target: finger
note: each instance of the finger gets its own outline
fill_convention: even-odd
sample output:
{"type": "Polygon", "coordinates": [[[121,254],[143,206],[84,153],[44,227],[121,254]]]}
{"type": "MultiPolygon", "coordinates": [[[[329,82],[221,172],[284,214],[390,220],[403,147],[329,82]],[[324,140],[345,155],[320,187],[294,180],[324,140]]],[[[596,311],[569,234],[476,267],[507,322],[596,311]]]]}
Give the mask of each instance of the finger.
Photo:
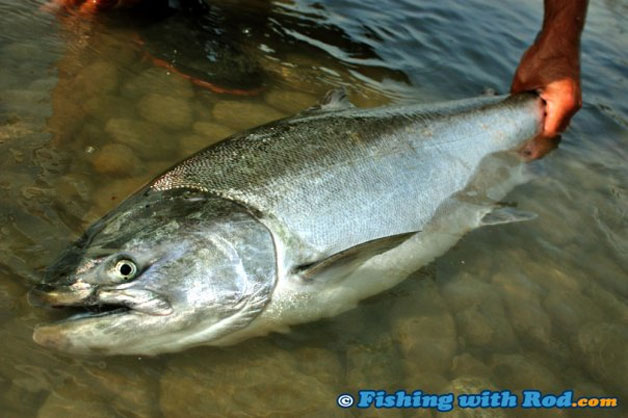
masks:
{"type": "Polygon", "coordinates": [[[541,95],[549,104],[547,112],[546,128],[549,134],[552,133],[556,134],[566,129],[571,118],[581,106],[581,95],[579,85],[576,80],[565,79],[550,83],[544,90],[541,95]]]}
{"type": "Polygon", "coordinates": [[[557,147],[560,141],[560,135],[550,138],[544,137],[542,134],[538,136],[533,138],[525,143],[519,150],[519,154],[527,161],[529,161],[541,158],[548,153],[557,147]]]}
{"type": "Polygon", "coordinates": [[[543,132],[543,137],[551,138],[557,135],[560,131],[560,127],[561,121],[564,116],[564,113],[557,104],[552,98],[546,98],[541,95],[541,96],[546,102],[546,114],[543,132]]]}

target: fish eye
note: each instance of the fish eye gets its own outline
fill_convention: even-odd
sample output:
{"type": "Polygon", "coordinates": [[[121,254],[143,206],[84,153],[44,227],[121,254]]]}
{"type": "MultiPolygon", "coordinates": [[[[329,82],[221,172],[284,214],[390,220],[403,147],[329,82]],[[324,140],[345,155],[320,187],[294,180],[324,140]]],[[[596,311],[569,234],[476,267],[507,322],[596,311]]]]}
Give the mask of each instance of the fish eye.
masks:
{"type": "Polygon", "coordinates": [[[127,259],[122,259],[117,262],[114,269],[114,274],[123,279],[128,280],[133,278],[137,272],[137,268],[136,264],[132,261],[127,259]]]}

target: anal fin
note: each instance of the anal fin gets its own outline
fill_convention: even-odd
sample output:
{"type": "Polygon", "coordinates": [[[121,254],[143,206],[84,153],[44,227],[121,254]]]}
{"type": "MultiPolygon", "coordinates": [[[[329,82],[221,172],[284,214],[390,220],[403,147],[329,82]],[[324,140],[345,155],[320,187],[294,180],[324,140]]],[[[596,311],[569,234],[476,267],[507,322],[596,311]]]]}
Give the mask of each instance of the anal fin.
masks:
{"type": "Polygon", "coordinates": [[[485,226],[505,224],[519,222],[529,221],[535,219],[538,215],[534,213],[523,211],[510,207],[500,207],[487,214],[481,219],[480,226],[485,226]]]}

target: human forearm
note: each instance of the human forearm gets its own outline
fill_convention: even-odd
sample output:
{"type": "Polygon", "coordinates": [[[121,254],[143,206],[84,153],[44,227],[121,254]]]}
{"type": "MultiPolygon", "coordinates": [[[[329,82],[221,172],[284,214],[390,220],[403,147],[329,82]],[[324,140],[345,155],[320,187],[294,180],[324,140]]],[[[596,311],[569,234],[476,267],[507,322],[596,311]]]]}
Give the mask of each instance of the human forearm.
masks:
{"type": "Polygon", "coordinates": [[[564,38],[567,41],[578,41],[583,28],[586,14],[588,0],[544,0],[545,8],[542,33],[553,34],[557,32],[566,34],[564,38]]]}
{"type": "Polygon", "coordinates": [[[545,0],[545,10],[542,28],[534,44],[538,50],[538,59],[543,60],[561,59],[565,60],[565,64],[572,69],[566,73],[572,73],[574,69],[579,74],[580,37],[584,24],[588,0],[545,0]]]}
{"type": "Polygon", "coordinates": [[[553,137],[565,129],[571,117],[581,106],[580,69],[580,37],[584,24],[588,0],[545,0],[545,13],[542,29],[534,43],[524,54],[515,74],[511,89],[513,93],[529,90],[537,90],[545,101],[547,114],[543,133],[544,137],[553,137]]]}

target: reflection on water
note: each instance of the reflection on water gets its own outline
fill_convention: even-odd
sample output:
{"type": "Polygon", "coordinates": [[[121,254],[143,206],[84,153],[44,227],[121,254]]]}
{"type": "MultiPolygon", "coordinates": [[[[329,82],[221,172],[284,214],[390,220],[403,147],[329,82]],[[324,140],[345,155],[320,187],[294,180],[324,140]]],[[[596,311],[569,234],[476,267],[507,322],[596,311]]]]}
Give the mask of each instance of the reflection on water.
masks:
{"type": "MultiPolygon", "coordinates": [[[[78,359],[44,350],[31,341],[32,326],[56,314],[28,307],[24,293],[60,249],[92,222],[147,180],[181,158],[232,133],[305,109],[329,88],[345,85],[357,106],[375,106],[391,102],[428,101],[477,95],[488,87],[504,92],[520,55],[540,26],[541,5],[508,1],[488,8],[481,1],[416,3],[409,1],[217,1],[221,23],[213,25],[229,34],[230,50],[243,51],[260,78],[261,91],[256,95],[219,94],[145,57],[163,57],[184,33],[166,28],[140,33],[125,19],[64,20],[38,11],[40,2],[1,0],[0,5],[0,283],[0,334],[4,345],[0,355],[0,408],[6,416],[94,416],[179,416],[198,415],[350,413],[335,407],[336,394],[361,388],[414,389],[437,392],[467,393],[487,388],[535,388],[556,393],[573,387],[577,395],[626,395],[628,368],[628,211],[628,117],[626,69],[625,1],[593,1],[583,39],[583,77],[586,102],[559,149],[534,167],[540,176],[508,197],[521,208],[540,214],[533,222],[477,230],[466,237],[453,250],[390,291],[363,302],[359,308],[333,319],[296,327],[292,333],[253,340],[227,349],[201,348],[155,358],[78,359]]],[[[207,68],[193,50],[177,57],[179,67],[207,68]]],[[[210,81],[234,89],[255,80],[228,80],[209,74],[210,81]]],[[[572,411],[554,411],[557,416],[580,415],[572,411]]],[[[523,415],[497,410],[493,415],[523,415]]],[[[599,412],[617,417],[621,410],[599,412]]]]}

